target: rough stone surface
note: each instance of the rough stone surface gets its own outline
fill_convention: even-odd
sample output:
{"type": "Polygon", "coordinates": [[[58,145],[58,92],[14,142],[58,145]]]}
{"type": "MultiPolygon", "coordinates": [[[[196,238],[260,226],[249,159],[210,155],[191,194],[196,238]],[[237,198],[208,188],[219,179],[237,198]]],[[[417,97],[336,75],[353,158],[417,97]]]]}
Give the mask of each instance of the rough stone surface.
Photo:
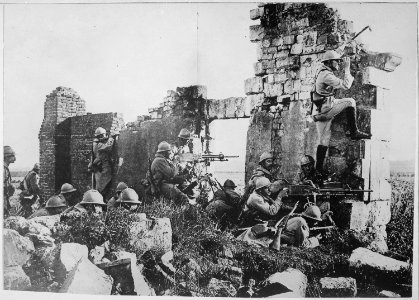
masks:
{"type": "Polygon", "coordinates": [[[96,264],[100,263],[105,255],[105,247],[100,246],[96,246],[95,248],[90,250],[89,253],[89,258],[92,263],[96,264]]]}
{"type": "Polygon", "coordinates": [[[4,228],[6,228],[14,230],[18,232],[19,234],[24,235],[29,231],[29,226],[28,222],[24,217],[18,216],[11,216],[4,220],[4,228]]]}
{"type": "Polygon", "coordinates": [[[113,281],[111,276],[104,274],[106,273],[97,267],[87,259],[87,252],[86,257],[82,257],[80,261],[78,261],[72,271],[68,275],[63,284],[60,290],[60,293],[85,294],[104,295],[111,295],[112,285],[113,281]]]}
{"type": "Polygon", "coordinates": [[[143,253],[149,250],[155,250],[164,253],[171,250],[172,246],[172,232],[170,220],[169,218],[162,218],[154,220],[149,220],[141,221],[133,223],[129,230],[129,234],[130,244],[136,251],[137,255],[141,255],[138,253],[143,253]]]}
{"type": "Polygon", "coordinates": [[[39,223],[35,222],[31,221],[33,222],[28,222],[29,226],[29,233],[37,235],[44,235],[48,236],[51,235],[51,230],[47,227],[39,223]]]}
{"type": "Polygon", "coordinates": [[[320,279],[321,293],[322,297],[355,297],[357,293],[357,287],[355,278],[345,277],[339,277],[335,278],[331,277],[325,277],[320,279]]]}
{"type": "Polygon", "coordinates": [[[237,292],[233,285],[228,281],[223,281],[212,277],[207,287],[210,296],[215,297],[235,297],[237,293],[237,292]]]}
{"type": "Polygon", "coordinates": [[[78,244],[76,243],[64,243],[61,245],[60,256],[60,261],[62,265],[64,268],[65,272],[70,272],[77,264],[82,258],[88,258],[88,250],[87,246],[78,244]]]}
{"type": "Polygon", "coordinates": [[[378,274],[393,274],[404,269],[408,269],[411,265],[406,262],[400,261],[382,255],[361,247],[354,250],[351,255],[349,259],[349,263],[350,267],[361,271],[364,269],[372,270],[378,274]]]}
{"type": "Polygon", "coordinates": [[[10,267],[5,267],[3,270],[3,279],[4,289],[7,290],[24,290],[31,287],[31,285],[30,278],[26,275],[21,266],[8,266],[10,267]]]}
{"type": "Polygon", "coordinates": [[[398,298],[402,297],[400,295],[396,293],[391,291],[384,290],[380,292],[378,296],[380,297],[391,298],[398,298]]]}
{"type": "Polygon", "coordinates": [[[36,217],[29,220],[28,219],[28,223],[37,223],[42,225],[46,227],[51,230],[57,226],[55,225],[58,225],[60,221],[60,215],[54,215],[50,216],[36,217]]]}
{"type": "Polygon", "coordinates": [[[280,294],[280,297],[305,297],[307,286],[307,278],[300,270],[289,268],[283,272],[278,272],[272,275],[266,280],[267,284],[279,283],[283,285],[292,291],[284,294],[280,294]]]}
{"type": "Polygon", "coordinates": [[[3,229],[3,261],[5,267],[18,266],[22,266],[30,259],[31,255],[35,250],[34,244],[28,237],[24,237],[20,235],[17,231],[10,229],[3,229]]]}

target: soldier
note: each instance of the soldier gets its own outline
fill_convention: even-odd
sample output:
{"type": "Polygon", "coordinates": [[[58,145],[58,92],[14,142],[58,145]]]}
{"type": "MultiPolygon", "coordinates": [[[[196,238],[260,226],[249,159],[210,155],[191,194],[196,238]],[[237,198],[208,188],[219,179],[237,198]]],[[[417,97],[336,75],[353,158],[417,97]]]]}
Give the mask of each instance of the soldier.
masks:
{"type": "Polygon", "coordinates": [[[266,221],[272,219],[277,214],[281,207],[285,209],[289,209],[290,208],[282,204],[282,198],[286,196],[287,192],[285,189],[281,190],[275,200],[269,197],[270,193],[270,189],[271,183],[267,177],[261,177],[256,180],[256,185],[255,189],[246,202],[243,214],[243,226],[252,226],[261,222],[266,221]]]}
{"type": "Polygon", "coordinates": [[[257,179],[263,177],[267,178],[272,184],[270,188],[270,191],[274,196],[283,188],[282,181],[277,179],[275,175],[272,172],[274,164],[274,157],[272,152],[264,152],[260,157],[259,162],[259,166],[254,170],[252,175],[248,183],[248,186],[246,190],[246,195],[250,195],[255,188],[257,179]]]}
{"type": "Polygon", "coordinates": [[[137,212],[138,209],[140,204],[142,203],[139,199],[138,194],[133,189],[129,188],[125,188],[121,193],[120,199],[116,200],[115,207],[121,207],[132,212],[137,212]]]}
{"type": "Polygon", "coordinates": [[[33,213],[32,205],[39,199],[40,199],[40,195],[41,191],[39,187],[39,176],[40,168],[38,163],[35,163],[33,169],[27,173],[20,185],[22,191],[19,196],[21,205],[23,210],[23,215],[25,218],[29,216],[33,213]]]}
{"type": "Polygon", "coordinates": [[[227,223],[232,223],[236,220],[240,210],[239,206],[241,198],[234,190],[236,186],[232,180],[228,179],[223,183],[223,189],[220,189],[215,192],[213,202],[212,200],[206,208],[206,210],[209,214],[215,218],[220,221],[221,227],[224,228],[229,224],[227,223]]]}
{"type": "Polygon", "coordinates": [[[121,192],[127,188],[128,188],[127,184],[123,182],[119,182],[116,188],[115,195],[109,200],[107,204],[108,208],[111,207],[115,207],[116,205],[116,201],[120,198],[121,192]]]}
{"type": "Polygon", "coordinates": [[[350,57],[343,57],[344,73],[343,80],[335,76],[334,73],[339,70],[339,62],[343,60],[340,55],[335,51],[331,50],[326,52],[321,62],[323,63],[317,72],[312,99],[318,113],[312,116],[312,120],[316,122],[316,126],[319,138],[319,143],[316,154],[316,170],[323,174],[323,166],[326,155],[328,149],[331,136],[331,125],[333,118],[346,109],[346,115],[350,131],[346,133],[352,140],[368,139],[372,136],[358,130],[356,120],[356,105],[355,100],[351,98],[335,99],[334,94],[335,90],[340,89],[346,90],[350,88],[354,79],[350,73],[350,57]]]}
{"type": "Polygon", "coordinates": [[[182,128],[178,136],[178,141],[177,145],[178,149],[178,153],[193,153],[193,144],[191,143],[192,139],[192,135],[190,131],[188,129],[184,128],[182,128]]]}
{"type": "Polygon", "coordinates": [[[310,228],[314,226],[319,222],[322,221],[320,209],[317,206],[313,205],[307,207],[305,211],[299,216],[289,219],[284,230],[281,235],[281,243],[293,246],[300,247],[309,248],[313,248],[319,245],[320,235],[315,237],[309,237],[310,233],[310,228]]]}
{"type": "Polygon", "coordinates": [[[77,200],[79,200],[77,196],[77,189],[75,189],[72,185],[68,183],[64,183],[61,188],[59,196],[60,197],[65,200],[68,206],[72,206],[76,205],[79,201],[77,200]]]}
{"type": "Polygon", "coordinates": [[[304,155],[300,162],[301,171],[299,172],[294,180],[295,185],[296,184],[308,184],[313,186],[317,186],[322,184],[322,178],[315,168],[315,161],[313,157],[309,155],[304,155]]]}
{"type": "Polygon", "coordinates": [[[85,191],[81,202],[69,208],[63,212],[64,217],[76,215],[80,215],[82,213],[95,213],[99,214],[103,212],[103,210],[106,205],[103,201],[103,196],[96,190],[91,190],[85,191]]]}
{"type": "Polygon", "coordinates": [[[11,205],[10,207],[10,203],[9,199],[14,193],[15,189],[12,184],[11,181],[11,175],[9,170],[9,166],[10,164],[15,162],[16,158],[14,150],[9,146],[4,146],[4,162],[3,185],[3,192],[4,198],[3,196],[4,205],[3,209],[4,209],[3,213],[5,217],[9,216],[11,205]]]}
{"type": "Polygon", "coordinates": [[[48,200],[45,207],[38,210],[33,213],[28,219],[31,219],[37,217],[46,216],[50,216],[62,213],[64,211],[67,209],[67,205],[66,201],[62,197],[55,195],[48,199],[48,200]]]}
{"type": "Polygon", "coordinates": [[[158,149],[154,159],[151,165],[151,175],[152,189],[157,189],[154,193],[156,192],[160,194],[169,199],[173,199],[175,203],[180,204],[184,204],[189,202],[188,196],[179,190],[175,185],[178,184],[182,185],[185,180],[185,176],[178,175],[177,171],[175,166],[169,158],[171,151],[171,147],[168,142],[163,141],[158,145],[158,149]]]}
{"type": "Polygon", "coordinates": [[[100,192],[106,200],[110,191],[112,178],[113,166],[113,154],[114,138],[108,137],[105,129],[101,127],[98,127],[95,132],[95,137],[93,141],[92,156],[91,162],[89,164],[88,168],[90,172],[94,173],[93,188],[100,192]]]}

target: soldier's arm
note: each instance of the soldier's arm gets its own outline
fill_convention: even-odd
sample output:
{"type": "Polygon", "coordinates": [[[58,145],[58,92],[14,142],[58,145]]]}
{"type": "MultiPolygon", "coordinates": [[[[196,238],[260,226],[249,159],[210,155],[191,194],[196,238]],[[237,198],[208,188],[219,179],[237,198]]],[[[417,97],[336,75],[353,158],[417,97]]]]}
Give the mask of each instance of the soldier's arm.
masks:
{"type": "Polygon", "coordinates": [[[40,194],[40,192],[41,192],[38,184],[37,177],[35,174],[34,176],[30,176],[29,181],[29,186],[31,187],[33,194],[40,194]]]}
{"type": "Polygon", "coordinates": [[[106,143],[101,144],[98,150],[106,150],[112,148],[115,140],[113,139],[115,138],[109,137],[106,143]]]}
{"type": "Polygon", "coordinates": [[[249,203],[248,205],[259,211],[272,216],[277,214],[281,206],[281,201],[275,201],[271,204],[268,204],[268,203],[260,199],[251,199],[254,201],[249,201],[249,203]]]}
{"type": "Polygon", "coordinates": [[[331,72],[323,72],[318,75],[323,77],[321,79],[326,85],[331,86],[337,89],[342,89],[346,90],[350,88],[352,85],[354,78],[350,73],[349,71],[345,71],[344,77],[345,78],[341,79],[336,76],[331,72]]]}

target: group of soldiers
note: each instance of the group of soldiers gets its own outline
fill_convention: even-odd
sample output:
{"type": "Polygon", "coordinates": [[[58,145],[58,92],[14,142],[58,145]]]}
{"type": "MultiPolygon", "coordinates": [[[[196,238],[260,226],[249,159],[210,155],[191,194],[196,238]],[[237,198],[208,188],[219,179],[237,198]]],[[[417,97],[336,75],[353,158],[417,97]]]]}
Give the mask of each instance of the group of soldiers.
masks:
{"type": "MultiPolygon", "coordinates": [[[[279,237],[285,244],[304,247],[314,247],[318,245],[320,236],[310,237],[310,228],[319,222],[330,220],[330,204],[326,201],[322,203],[308,203],[303,211],[298,214],[294,214],[295,209],[284,203],[283,199],[287,197],[287,185],[275,176],[274,167],[275,158],[271,152],[264,152],[260,157],[258,167],[254,170],[242,196],[235,191],[236,184],[228,178],[221,187],[219,183],[213,197],[208,201],[198,203],[213,218],[218,221],[222,229],[234,226],[239,229],[238,238],[258,245],[271,246],[273,235],[266,234],[270,220],[278,221],[285,218],[284,229],[279,237]]],[[[58,214],[99,213],[111,207],[122,207],[130,211],[138,211],[142,202],[135,190],[120,182],[117,187],[115,195],[110,195],[112,179],[114,137],[107,136],[106,130],[100,127],[95,132],[92,150],[92,158],[87,169],[92,173],[92,189],[85,192],[80,202],[77,191],[70,183],[63,184],[60,193],[48,199],[45,206],[29,215],[31,205],[40,195],[39,183],[39,165],[35,164],[34,168],[26,175],[22,185],[21,203],[26,213],[25,217],[33,217],[58,214]]],[[[317,111],[307,119],[315,122],[319,137],[319,143],[316,153],[316,160],[310,155],[303,156],[301,163],[301,171],[293,183],[320,186],[328,175],[323,168],[330,140],[332,120],[345,109],[349,127],[347,136],[354,140],[370,138],[370,135],[359,131],[356,124],[356,106],[353,98],[335,99],[333,95],[336,89],[349,89],[353,81],[350,71],[350,58],[343,58],[335,51],[327,51],[322,61],[322,66],[318,71],[312,95],[312,102],[317,111]],[[333,73],[339,70],[339,64],[343,60],[344,78],[340,79],[333,73]]],[[[197,196],[191,186],[194,181],[205,180],[211,182],[210,176],[197,176],[194,170],[199,164],[193,154],[192,133],[184,127],[178,135],[178,141],[172,145],[165,141],[160,142],[154,158],[148,168],[147,179],[144,183],[149,194],[170,199],[176,204],[186,207],[196,204],[197,196]]],[[[6,215],[10,209],[9,197],[14,193],[8,166],[16,160],[14,150],[9,146],[4,146],[4,210],[6,215]]]]}

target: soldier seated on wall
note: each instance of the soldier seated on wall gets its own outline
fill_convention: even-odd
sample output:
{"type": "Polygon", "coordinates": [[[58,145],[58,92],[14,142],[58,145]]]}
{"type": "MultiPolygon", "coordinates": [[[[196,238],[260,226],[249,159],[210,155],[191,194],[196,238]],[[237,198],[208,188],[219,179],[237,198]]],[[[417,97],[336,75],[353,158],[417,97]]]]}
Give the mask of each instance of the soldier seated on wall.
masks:
{"type": "Polygon", "coordinates": [[[168,199],[172,199],[175,203],[181,205],[189,203],[189,199],[187,195],[180,191],[176,185],[182,185],[186,179],[186,175],[178,175],[177,168],[170,159],[171,153],[171,147],[169,143],[162,141],[159,145],[150,169],[151,169],[150,179],[152,191],[153,195],[162,195],[168,199]]]}

